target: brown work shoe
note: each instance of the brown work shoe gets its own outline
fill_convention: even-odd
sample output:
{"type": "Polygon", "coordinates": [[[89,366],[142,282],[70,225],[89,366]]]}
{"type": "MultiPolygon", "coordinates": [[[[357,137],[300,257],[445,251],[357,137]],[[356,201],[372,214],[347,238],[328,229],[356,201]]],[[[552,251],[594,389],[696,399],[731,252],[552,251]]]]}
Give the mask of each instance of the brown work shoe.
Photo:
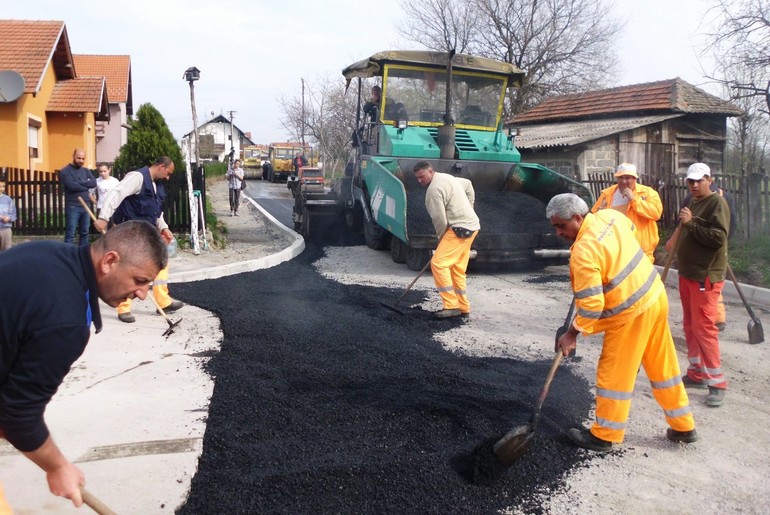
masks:
{"type": "MultiPolygon", "coordinates": [[[[182,308],[185,304],[182,302],[177,300],[173,300],[169,305],[163,308],[164,313],[171,313],[176,311],[182,308]]],[[[156,310],[156,313],[161,314],[159,313],[161,312],[156,310]]]]}
{"type": "Polygon", "coordinates": [[[119,313],[118,315],[118,319],[123,322],[128,323],[133,323],[135,322],[135,318],[133,314],[129,312],[125,313],[119,313]]]}
{"type": "Polygon", "coordinates": [[[443,309],[434,313],[434,318],[439,319],[443,319],[460,316],[462,314],[459,309],[443,309]]]}

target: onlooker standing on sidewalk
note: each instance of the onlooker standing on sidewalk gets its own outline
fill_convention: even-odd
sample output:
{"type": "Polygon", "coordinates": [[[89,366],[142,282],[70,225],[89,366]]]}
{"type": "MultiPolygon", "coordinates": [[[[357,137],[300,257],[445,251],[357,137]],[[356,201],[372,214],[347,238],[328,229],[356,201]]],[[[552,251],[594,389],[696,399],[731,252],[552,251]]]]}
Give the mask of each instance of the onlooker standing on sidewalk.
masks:
{"type": "MultiPolygon", "coordinates": [[[[167,195],[163,183],[168,180],[175,169],[175,165],[169,157],[164,156],[157,159],[153,165],[128,173],[110,193],[105,201],[98,219],[94,224],[95,228],[100,231],[107,230],[108,220],[117,225],[132,220],[144,220],[156,227],[166,244],[170,244],[174,238],[163,217],[163,203],[167,195]]],[[[168,264],[158,274],[153,283],[153,295],[158,305],[167,313],[175,311],[184,306],[182,302],[171,298],[168,292],[168,264]]],[[[119,321],[130,323],[136,322],[131,310],[131,299],[127,299],[117,307],[119,321]]]]}
{"type": "Polygon", "coordinates": [[[9,249],[12,245],[12,223],[16,221],[17,217],[17,211],[13,199],[5,194],[6,186],[6,182],[4,178],[0,177],[0,251],[9,249]]]}
{"type": "Polygon", "coordinates": [[[444,173],[435,172],[427,161],[418,161],[413,169],[416,180],[422,186],[427,188],[425,204],[434,226],[439,243],[430,262],[435,283],[442,300],[443,309],[435,313],[435,317],[440,319],[470,315],[470,305],[466,290],[466,272],[472,244],[480,228],[479,219],[474,210],[475,192],[470,180],[444,173]]]}
{"type": "Polygon", "coordinates": [[[617,167],[615,174],[617,184],[603,190],[599,198],[591,210],[592,214],[601,209],[612,208],[626,215],[636,227],[636,237],[648,258],[654,263],[654,251],[659,241],[657,222],[661,217],[663,209],[662,203],[658,193],[652,188],[637,183],[638,177],[636,166],[629,163],[623,163],[617,167]]]}
{"type": "Polygon", "coordinates": [[[98,167],[99,176],[96,180],[97,185],[96,188],[96,211],[97,217],[103,206],[108,193],[119,184],[119,180],[111,175],[111,167],[105,163],[101,163],[98,167]]]}
{"type": "Polygon", "coordinates": [[[583,200],[575,194],[555,195],[547,204],[546,215],[560,236],[573,242],[569,266],[577,314],[567,332],[558,339],[555,346],[566,356],[576,347],[576,335],[605,333],[596,374],[596,400],[595,421],[590,429],[570,429],[567,436],[578,446],[599,452],[611,451],[612,444],[623,442],[639,367],[643,366],[651,384],[653,396],[662,409],[668,424],[667,439],[690,444],[698,439],[689,402],[682,380],[676,352],[668,321],[669,304],[665,288],[652,263],[647,260],[633,232],[634,226],[627,217],[612,210],[602,210],[592,214],[583,200]]]}
{"type": "Polygon", "coordinates": [[[721,368],[721,359],[716,321],[717,313],[717,303],[723,287],[726,273],[728,244],[727,240],[730,223],[730,212],[726,200],[711,190],[710,168],[705,163],[695,163],[689,167],[686,179],[693,200],[689,206],[681,209],[679,215],[681,230],[676,254],[679,278],[679,290],[683,308],[683,326],[687,343],[689,368],[683,379],[685,386],[697,388],[708,387],[709,393],[706,400],[707,406],[718,407],[723,403],[727,384],[721,368]]]}
{"type": "Polygon", "coordinates": [[[87,203],[91,201],[90,190],[96,188],[96,179],[90,170],[84,166],[86,155],[84,149],[75,149],[73,153],[73,162],[60,170],[59,175],[65,196],[65,235],[64,242],[75,244],[75,232],[78,232],[80,245],[87,245],[90,225],[90,217],[88,213],[78,200],[79,196],[87,203]]]}
{"type": "MultiPolygon", "coordinates": [[[[71,500],[76,507],[83,504],[79,487],[86,483],[82,471],[64,456],[52,438],[44,419],[45,409],[73,364],[83,352],[89,340],[92,322],[97,334],[102,328],[99,299],[114,307],[127,298],[146,296],[152,279],[167,262],[166,248],[154,227],[144,222],[130,222],[111,230],[89,246],[74,246],[52,241],[29,242],[0,254],[0,275],[3,279],[3,308],[0,312],[0,435],[45,471],[51,493],[71,500]]],[[[0,512],[5,503],[0,488],[0,512]]]]}
{"type": "Polygon", "coordinates": [[[240,160],[235,160],[233,166],[228,168],[226,176],[228,181],[230,212],[230,216],[237,216],[240,202],[240,196],[242,185],[244,178],[244,170],[242,169],[240,160]]]}

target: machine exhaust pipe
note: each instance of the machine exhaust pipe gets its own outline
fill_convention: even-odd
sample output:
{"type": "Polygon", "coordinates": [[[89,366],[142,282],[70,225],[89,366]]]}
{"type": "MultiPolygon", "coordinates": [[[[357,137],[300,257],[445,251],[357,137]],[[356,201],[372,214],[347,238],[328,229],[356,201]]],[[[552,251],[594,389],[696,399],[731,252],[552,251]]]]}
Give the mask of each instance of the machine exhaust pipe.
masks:
{"type": "Polygon", "coordinates": [[[437,140],[440,150],[440,159],[454,159],[455,155],[456,128],[454,124],[452,109],[451,87],[452,83],[452,63],[455,53],[455,49],[451,49],[448,54],[447,67],[446,90],[446,101],[444,118],[444,125],[438,127],[437,140]]]}

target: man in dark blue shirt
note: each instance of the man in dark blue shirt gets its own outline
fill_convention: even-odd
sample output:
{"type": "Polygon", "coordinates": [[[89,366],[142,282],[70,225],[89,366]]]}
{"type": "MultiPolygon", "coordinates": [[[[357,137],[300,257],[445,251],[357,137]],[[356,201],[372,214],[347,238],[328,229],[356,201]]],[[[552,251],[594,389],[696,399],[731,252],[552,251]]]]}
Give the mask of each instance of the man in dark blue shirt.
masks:
{"type": "Polygon", "coordinates": [[[90,200],[90,190],[96,188],[96,179],[92,172],[84,166],[86,155],[84,149],[75,149],[73,153],[73,162],[60,170],[59,175],[65,198],[65,243],[75,243],[75,231],[79,233],[79,244],[84,245],[88,243],[88,236],[90,225],[90,217],[86,210],[80,203],[78,197],[82,198],[87,204],[90,200]]]}
{"type": "MultiPolygon", "coordinates": [[[[75,246],[52,241],[41,241],[22,244],[0,253],[0,275],[3,279],[3,307],[0,311],[0,435],[45,471],[51,494],[71,499],[76,507],[82,504],[80,488],[86,482],[80,469],[66,459],[52,439],[44,419],[45,409],[74,362],[80,357],[89,339],[91,324],[98,333],[102,327],[98,299],[115,308],[127,298],[145,298],[153,280],[168,261],[166,246],[155,227],[144,221],[130,221],[116,227],[89,246],[75,246]]],[[[4,503],[0,493],[0,507],[4,503]]]]}

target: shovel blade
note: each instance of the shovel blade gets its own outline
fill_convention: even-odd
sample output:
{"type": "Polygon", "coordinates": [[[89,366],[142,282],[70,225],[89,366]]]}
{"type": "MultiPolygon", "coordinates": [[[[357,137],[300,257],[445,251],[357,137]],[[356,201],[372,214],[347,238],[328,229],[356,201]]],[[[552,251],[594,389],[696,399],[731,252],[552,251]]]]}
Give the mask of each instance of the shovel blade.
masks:
{"type": "Polygon", "coordinates": [[[496,457],[503,465],[507,466],[511,465],[527,452],[535,433],[534,429],[530,424],[518,427],[511,430],[496,443],[493,449],[496,457]]]}
{"type": "Polygon", "coordinates": [[[748,330],[749,344],[758,344],[764,342],[764,336],[763,327],[760,321],[751,319],[748,323],[747,330],[748,330]]]}
{"type": "Polygon", "coordinates": [[[389,304],[385,302],[380,302],[380,305],[392,311],[401,315],[405,315],[405,312],[393,304],[389,304]]]}

